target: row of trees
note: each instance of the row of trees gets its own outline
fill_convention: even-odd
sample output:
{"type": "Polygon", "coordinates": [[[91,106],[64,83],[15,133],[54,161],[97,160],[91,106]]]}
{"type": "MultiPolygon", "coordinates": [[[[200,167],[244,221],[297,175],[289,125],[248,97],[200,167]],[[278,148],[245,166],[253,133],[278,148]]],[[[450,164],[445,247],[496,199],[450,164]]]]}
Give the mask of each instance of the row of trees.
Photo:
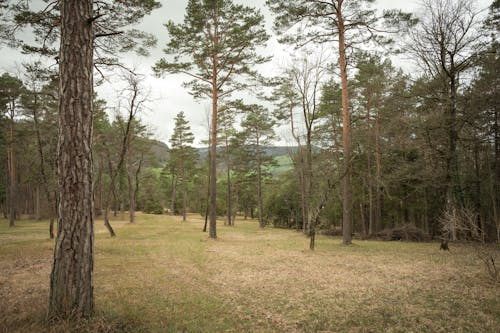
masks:
{"type": "MultiPolygon", "coordinates": [[[[3,164],[1,173],[0,204],[3,216],[9,219],[9,223],[12,227],[21,214],[26,214],[37,220],[47,217],[50,221],[49,237],[54,238],[54,220],[57,216],[56,155],[58,128],[57,112],[58,102],[57,77],[42,67],[40,62],[24,66],[26,74],[20,79],[5,72],[0,78],[0,99],[2,107],[1,128],[5,130],[0,143],[3,164]]],[[[134,222],[135,211],[138,203],[141,209],[148,203],[139,191],[143,166],[151,167],[158,163],[150,151],[153,142],[149,138],[149,133],[137,115],[143,110],[146,99],[139,77],[127,75],[123,77],[127,86],[121,93],[119,107],[113,108],[108,107],[105,101],[94,96],[93,128],[92,139],[93,148],[94,210],[96,215],[103,215],[110,232],[114,236],[108,215],[111,210],[116,215],[118,210],[128,209],[130,217],[130,222],[134,222]],[[114,120],[110,121],[108,114],[115,114],[114,120]]]]}
{"type": "MultiPolygon", "coordinates": [[[[303,232],[314,234],[314,225],[324,217],[331,224],[339,214],[333,195],[335,187],[343,192],[338,198],[342,203],[342,232],[344,243],[349,245],[354,230],[352,224],[360,217],[360,233],[372,235],[384,227],[392,226],[400,221],[415,223],[434,234],[439,232],[439,217],[445,209],[465,209],[474,206],[483,231],[494,230],[497,223],[498,200],[495,193],[498,186],[496,176],[481,177],[481,172],[491,175],[497,175],[496,163],[481,161],[479,150],[488,152],[488,161],[497,161],[497,120],[492,121],[487,112],[496,114],[494,102],[485,107],[484,112],[478,112],[477,107],[460,103],[470,100],[471,89],[481,78],[490,61],[496,62],[497,41],[487,35],[495,29],[498,2],[493,3],[487,23],[482,21],[481,12],[470,2],[459,0],[424,1],[422,5],[424,16],[417,18],[399,11],[380,12],[370,6],[374,1],[365,0],[349,1],[284,0],[268,2],[268,6],[276,14],[275,29],[282,37],[281,41],[302,48],[311,44],[331,46],[335,42],[338,59],[336,71],[328,52],[318,56],[316,51],[298,58],[271,83],[274,90],[269,98],[276,106],[276,118],[289,124],[292,136],[300,149],[292,156],[299,181],[300,202],[292,211],[300,211],[300,217],[292,217],[296,224],[299,219],[303,232]],[[378,49],[386,52],[393,45],[404,45],[400,51],[413,58],[421,69],[420,76],[407,76],[376,54],[378,49]],[[470,178],[468,165],[475,160],[475,190],[466,184],[470,178]],[[476,148],[475,158],[469,157],[471,140],[476,148]],[[359,48],[372,48],[372,53],[360,52],[359,48]],[[478,128],[470,125],[471,121],[482,124],[478,128]],[[394,36],[399,36],[398,44],[394,44],[394,36]],[[483,196],[490,197],[486,205],[483,196]]],[[[248,8],[234,5],[229,1],[189,1],[184,23],[179,25],[170,22],[167,27],[171,39],[165,52],[174,56],[172,63],[162,59],[155,68],[158,73],[183,73],[193,78],[188,84],[196,98],[207,94],[213,101],[210,164],[210,235],[215,238],[216,192],[216,150],[218,139],[226,142],[227,185],[226,196],[227,212],[231,212],[231,163],[227,128],[217,126],[218,114],[225,114],[235,102],[230,100],[232,92],[246,88],[242,76],[257,77],[249,70],[266,59],[254,54],[255,47],[267,39],[262,29],[262,17],[249,15],[248,8]],[[236,85],[224,87],[227,82],[236,85]]]]}

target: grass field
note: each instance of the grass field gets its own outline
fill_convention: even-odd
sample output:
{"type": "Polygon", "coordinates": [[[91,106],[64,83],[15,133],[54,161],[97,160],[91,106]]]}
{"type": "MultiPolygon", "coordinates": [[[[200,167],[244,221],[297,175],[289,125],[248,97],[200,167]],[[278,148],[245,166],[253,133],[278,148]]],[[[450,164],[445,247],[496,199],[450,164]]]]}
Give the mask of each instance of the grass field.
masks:
{"type": "Polygon", "coordinates": [[[0,220],[0,332],[284,332],[498,332],[500,325],[500,288],[488,280],[482,266],[467,245],[451,245],[451,252],[439,252],[437,243],[417,243],[358,241],[353,246],[343,247],[339,239],[319,237],[315,253],[308,250],[308,240],[298,232],[268,228],[260,231],[256,222],[237,221],[235,228],[218,226],[218,240],[210,240],[201,232],[202,220],[194,215],[184,224],[177,218],[139,214],[136,225],[114,220],[117,237],[110,240],[100,221],[96,221],[95,295],[96,315],[91,321],[77,323],[63,322],[45,323],[53,242],[48,238],[47,222],[19,221],[15,228],[8,228],[5,220],[0,220]]]}

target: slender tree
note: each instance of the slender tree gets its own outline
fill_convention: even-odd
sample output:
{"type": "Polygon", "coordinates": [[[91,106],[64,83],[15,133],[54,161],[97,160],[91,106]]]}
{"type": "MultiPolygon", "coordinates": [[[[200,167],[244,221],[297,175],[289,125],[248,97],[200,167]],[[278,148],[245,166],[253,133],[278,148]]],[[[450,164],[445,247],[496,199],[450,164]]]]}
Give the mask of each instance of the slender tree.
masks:
{"type": "Polygon", "coordinates": [[[232,201],[233,197],[232,192],[233,189],[231,175],[233,161],[231,151],[232,149],[230,144],[236,132],[234,126],[236,112],[233,106],[229,103],[222,106],[219,110],[218,118],[220,138],[217,140],[222,143],[224,153],[224,159],[226,170],[226,215],[227,225],[231,226],[233,225],[232,216],[233,208],[232,201]]]}
{"type": "Polygon", "coordinates": [[[272,157],[266,155],[266,153],[263,147],[270,144],[275,136],[273,128],[275,124],[274,120],[271,117],[268,110],[258,104],[249,106],[250,111],[242,122],[241,125],[244,129],[246,140],[245,144],[254,160],[257,177],[257,195],[258,207],[259,227],[264,228],[266,223],[263,212],[264,211],[262,185],[265,173],[265,168],[273,164],[274,160],[272,157]]]}
{"type": "MultiPolygon", "coordinates": [[[[194,136],[186,119],[183,110],[177,114],[175,121],[175,126],[174,131],[169,141],[170,141],[171,146],[169,158],[173,167],[172,177],[177,177],[181,179],[182,193],[182,215],[183,221],[186,221],[187,202],[188,182],[196,160],[196,150],[191,146],[194,141],[194,136]]],[[[172,202],[175,202],[175,183],[172,192],[172,202]]]]}
{"type": "Polygon", "coordinates": [[[179,24],[169,21],[166,25],[170,39],[165,50],[167,54],[175,56],[172,62],[162,58],[154,68],[157,73],[181,73],[193,78],[187,84],[196,98],[208,97],[212,100],[210,162],[210,238],[216,238],[216,193],[217,175],[216,171],[217,135],[217,114],[219,110],[219,100],[245,88],[242,77],[253,77],[257,74],[254,69],[255,65],[263,63],[268,59],[257,55],[256,48],[264,44],[269,38],[264,27],[264,19],[260,12],[253,8],[234,4],[232,0],[189,0],[183,23],[179,24]]]}
{"type": "Polygon", "coordinates": [[[309,227],[310,217],[309,200],[311,196],[313,176],[313,147],[312,143],[314,131],[319,119],[320,92],[326,72],[326,67],[324,63],[324,54],[322,51],[317,57],[309,52],[301,55],[300,57],[294,58],[292,64],[285,71],[284,75],[277,80],[277,87],[275,90],[273,99],[277,100],[277,107],[275,113],[278,118],[284,120],[289,123],[292,135],[300,148],[296,157],[301,183],[301,189],[303,224],[303,232],[306,233],[309,227]]]}
{"type": "MultiPolygon", "coordinates": [[[[38,172],[37,179],[42,188],[45,195],[48,206],[49,218],[49,236],[51,239],[55,237],[54,230],[54,221],[57,211],[56,202],[57,194],[55,186],[55,160],[57,141],[57,99],[58,97],[57,84],[54,73],[44,68],[40,62],[24,65],[26,72],[26,91],[23,95],[22,102],[25,114],[32,119],[38,156],[38,172]]],[[[40,218],[39,210],[36,217],[40,218]]],[[[39,191],[37,191],[37,199],[39,198],[39,191]]],[[[37,200],[37,206],[39,205],[39,200],[37,200]]]]}

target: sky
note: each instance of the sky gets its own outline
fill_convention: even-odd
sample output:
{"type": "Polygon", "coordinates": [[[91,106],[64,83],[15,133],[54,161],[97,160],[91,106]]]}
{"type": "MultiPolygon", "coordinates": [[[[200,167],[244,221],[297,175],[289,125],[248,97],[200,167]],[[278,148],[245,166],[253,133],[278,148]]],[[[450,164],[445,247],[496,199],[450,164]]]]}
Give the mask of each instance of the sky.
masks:
{"type": "MultiPolygon", "coordinates": [[[[142,111],[140,116],[145,124],[150,128],[154,138],[167,143],[173,131],[175,115],[183,110],[195,136],[195,146],[202,146],[201,141],[206,139],[208,135],[207,115],[211,104],[209,100],[195,101],[186,88],[182,88],[182,83],[189,78],[181,75],[169,75],[159,78],[153,77],[151,67],[165,55],[162,50],[168,41],[167,29],[162,25],[170,19],[179,24],[183,19],[187,0],[160,0],[162,7],[156,10],[139,24],[138,28],[155,35],[159,39],[156,47],[150,51],[150,57],[141,57],[134,54],[126,54],[120,57],[124,63],[135,68],[136,72],[145,75],[144,87],[149,93],[149,102],[146,110],[142,111]]],[[[265,48],[260,50],[262,55],[273,55],[272,60],[258,69],[267,76],[278,74],[281,68],[287,63],[294,52],[291,48],[280,45],[272,31],[273,16],[265,6],[265,0],[235,0],[235,2],[260,9],[265,17],[267,28],[271,37],[265,48]]],[[[26,56],[20,55],[18,51],[0,47],[0,72],[5,71],[16,74],[20,74],[22,63],[34,59],[26,56]]],[[[113,77],[96,88],[98,95],[107,100],[108,106],[112,107],[118,104],[120,97],[120,91],[124,85],[117,83],[117,78],[113,77]]],[[[418,12],[420,0],[378,0],[376,4],[377,8],[382,9],[398,8],[408,12],[418,12]]],[[[279,140],[275,144],[284,145],[292,144],[285,128],[277,128],[279,140]]],[[[411,62],[400,57],[396,61],[396,65],[406,68],[411,68],[411,62]]],[[[486,8],[492,0],[478,0],[479,7],[486,8]]]]}

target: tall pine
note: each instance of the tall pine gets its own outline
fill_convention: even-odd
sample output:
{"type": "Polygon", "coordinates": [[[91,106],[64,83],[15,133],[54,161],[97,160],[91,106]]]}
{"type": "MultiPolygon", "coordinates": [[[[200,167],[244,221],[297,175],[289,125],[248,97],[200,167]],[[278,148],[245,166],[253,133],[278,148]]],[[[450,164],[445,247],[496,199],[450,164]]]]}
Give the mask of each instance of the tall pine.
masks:
{"type": "Polygon", "coordinates": [[[219,100],[247,87],[242,78],[256,76],[255,66],[265,62],[267,58],[260,56],[256,53],[256,48],[264,44],[269,37],[265,30],[263,15],[254,8],[235,4],[230,0],[189,0],[183,23],[177,24],[172,21],[167,22],[166,26],[170,39],[164,51],[168,55],[173,55],[173,59],[162,59],[158,61],[154,69],[158,74],[169,73],[182,73],[193,79],[185,84],[191,88],[192,94],[198,98],[210,98],[212,102],[210,155],[210,203],[209,207],[210,225],[210,238],[216,238],[216,188],[217,176],[216,167],[217,139],[219,100]]]}

